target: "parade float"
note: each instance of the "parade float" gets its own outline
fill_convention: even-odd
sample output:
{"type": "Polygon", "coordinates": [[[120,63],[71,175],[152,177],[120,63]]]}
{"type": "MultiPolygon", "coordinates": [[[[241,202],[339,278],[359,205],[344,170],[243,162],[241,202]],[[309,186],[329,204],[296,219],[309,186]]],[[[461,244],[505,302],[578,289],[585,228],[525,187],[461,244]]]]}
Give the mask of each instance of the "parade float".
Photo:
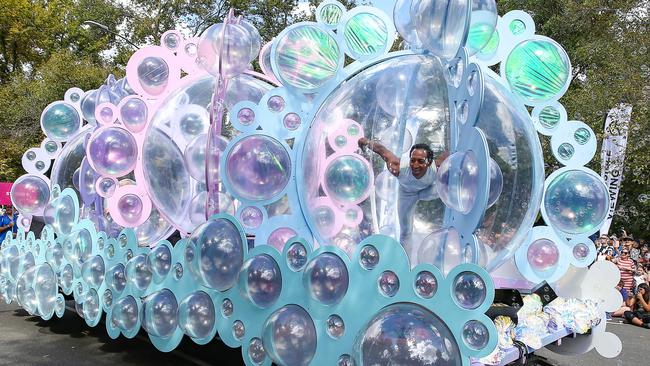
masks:
{"type": "Polygon", "coordinates": [[[507,364],[544,345],[559,353],[580,354],[595,348],[603,357],[617,356],[622,342],[606,329],[605,312],[619,308],[618,271],[608,263],[596,262],[595,244],[588,237],[600,229],[610,202],[602,177],[585,166],[597,152],[597,137],[583,121],[570,121],[560,101],[573,76],[567,52],[552,39],[536,34],[532,17],[518,10],[498,17],[495,1],[398,0],[392,18],[377,8],[362,6],[350,9],[328,0],[316,9],[316,21],[292,24],[264,46],[253,24],[232,14],[193,39],[174,29],[163,34],[159,44],[142,47],[130,57],[123,80],[110,77],[94,91],[72,88],[42,111],[41,126],[46,139],[21,157],[25,172],[13,185],[11,199],[20,213],[18,236],[4,240],[0,257],[0,292],[7,303],[16,302],[28,312],[46,320],[64,315],[65,295],[73,297],[77,312],[89,326],[103,325],[111,338],[133,337],[143,328],[156,348],[164,352],[176,349],[184,335],[203,345],[217,337],[229,347],[240,347],[246,365],[442,365],[507,364]],[[402,181],[375,149],[380,145],[408,166],[414,144],[426,144],[433,155],[429,197],[413,201],[406,227],[400,214],[402,181]],[[560,169],[546,173],[540,138],[547,140],[560,169]],[[494,297],[512,288],[524,295],[523,303],[494,297]],[[498,301],[518,315],[485,315],[498,301]],[[46,224],[37,236],[30,228],[38,221],[46,224]],[[259,73],[250,64],[257,60],[259,73]]]}

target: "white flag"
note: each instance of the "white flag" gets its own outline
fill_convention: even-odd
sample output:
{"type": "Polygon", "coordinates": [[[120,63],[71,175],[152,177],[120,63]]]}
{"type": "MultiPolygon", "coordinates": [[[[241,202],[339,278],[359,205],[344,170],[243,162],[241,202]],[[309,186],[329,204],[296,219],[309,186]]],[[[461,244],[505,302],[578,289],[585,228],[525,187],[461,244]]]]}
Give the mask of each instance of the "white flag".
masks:
{"type": "Polygon", "coordinates": [[[628,129],[632,111],[632,106],[627,104],[622,104],[610,110],[606,118],[602,148],[601,153],[601,175],[605,182],[609,192],[610,204],[607,216],[600,230],[601,235],[608,233],[615,211],[618,196],[623,176],[625,153],[627,142],[628,129]]]}

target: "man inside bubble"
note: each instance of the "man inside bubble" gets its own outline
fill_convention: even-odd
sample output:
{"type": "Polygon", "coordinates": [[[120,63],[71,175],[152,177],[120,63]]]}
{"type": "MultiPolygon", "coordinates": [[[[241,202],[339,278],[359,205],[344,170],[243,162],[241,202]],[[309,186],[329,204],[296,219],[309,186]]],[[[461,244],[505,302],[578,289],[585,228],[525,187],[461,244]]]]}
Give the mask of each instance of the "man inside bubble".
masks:
{"type": "Polygon", "coordinates": [[[362,137],[357,141],[360,148],[368,147],[372,151],[380,156],[385,162],[390,173],[398,179],[399,186],[398,195],[398,212],[400,231],[400,242],[405,248],[411,244],[415,211],[418,201],[430,201],[439,198],[436,188],[436,165],[434,165],[434,154],[432,150],[427,144],[419,143],[412,146],[409,153],[410,160],[408,165],[401,166],[401,159],[379,142],[362,137]]]}

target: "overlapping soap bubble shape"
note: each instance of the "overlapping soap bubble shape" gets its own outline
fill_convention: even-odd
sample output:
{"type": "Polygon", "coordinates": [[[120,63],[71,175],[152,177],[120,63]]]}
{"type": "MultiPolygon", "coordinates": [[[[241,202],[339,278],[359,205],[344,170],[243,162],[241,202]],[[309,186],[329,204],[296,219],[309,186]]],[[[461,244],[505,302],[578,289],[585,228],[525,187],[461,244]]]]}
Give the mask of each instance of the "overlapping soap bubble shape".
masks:
{"type": "MultiPolygon", "coordinates": [[[[316,357],[335,357],[341,364],[374,362],[393,327],[405,321],[433,331],[437,335],[415,341],[451,354],[450,364],[466,364],[468,355],[483,354],[494,342],[493,324],[480,316],[491,295],[489,276],[479,268],[465,263],[457,229],[445,222],[445,209],[467,214],[479,194],[491,205],[478,230],[484,267],[496,268],[513,254],[532,225],[543,193],[543,165],[539,142],[525,108],[512,94],[534,107],[533,118],[540,133],[567,124],[557,100],[567,87],[565,52],[549,39],[532,39],[530,19],[516,12],[510,23],[497,19],[494,6],[442,1],[398,1],[394,22],[411,49],[425,48],[436,56],[407,52],[384,56],[390,47],[390,23],[381,14],[362,8],[347,12],[338,2],[324,2],[316,12],[319,22],[292,26],[261,52],[260,64],[270,75],[262,79],[242,73],[259,49],[245,23],[213,25],[201,39],[183,39],[176,31],[164,34],[160,45],[141,49],[130,60],[123,89],[138,94],[98,105],[93,116],[99,128],[84,135],[70,133],[84,129],[71,115],[83,113],[83,92],[66,95],[66,106],[44,111],[46,123],[53,115],[69,127],[53,129],[41,148],[48,152],[70,138],[64,148],[70,165],[57,169],[59,187],[75,187],[63,193],[37,173],[21,177],[14,196],[21,214],[37,216],[48,209],[49,225],[40,240],[48,248],[50,269],[34,269],[28,253],[35,249],[33,234],[3,252],[3,294],[42,316],[61,310],[60,297],[49,292],[53,272],[66,293],[74,293],[80,313],[93,326],[101,315],[100,304],[108,314],[107,328],[111,336],[134,336],[142,323],[159,349],[172,349],[184,333],[201,344],[219,333],[228,345],[241,345],[246,363],[304,364],[316,357]],[[438,170],[436,190],[445,205],[418,208],[415,227],[423,236],[418,267],[412,270],[406,258],[397,243],[374,233],[396,234],[396,208],[388,205],[398,188],[379,160],[356,149],[359,137],[377,138],[401,154],[417,142],[427,142],[437,154],[450,153],[438,170]],[[208,107],[215,80],[201,69],[232,78],[225,100],[234,134],[223,139],[222,174],[221,211],[236,215],[204,221],[205,143],[209,120],[208,107]],[[316,341],[329,342],[345,328],[361,330],[367,319],[354,321],[353,294],[366,292],[379,313],[367,325],[373,332],[343,332],[348,346],[359,333],[355,354],[314,355],[316,341]],[[484,135],[492,159],[480,167],[472,151],[457,151],[450,137],[465,114],[473,113],[484,135]],[[152,250],[137,246],[137,228],[157,211],[163,232],[172,227],[193,235],[172,246],[162,241],[152,250]],[[536,95],[532,79],[507,67],[512,63],[531,67],[550,58],[529,56],[532,48],[565,62],[541,89],[552,95],[536,95]],[[453,300],[462,329],[444,330],[451,325],[419,305],[433,287],[448,283],[441,270],[456,287],[436,298],[440,304],[453,300]],[[90,192],[106,199],[116,225],[131,226],[115,237],[96,230],[97,222],[77,219],[79,215],[98,219],[74,201],[98,204],[90,192]],[[471,82],[477,75],[468,71],[467,59],[457,57],[467,32],[457,29],[470,29],[466,55],[487,65],[508,54],[501,78],[482,68],[484,88],[471,82]],[[244,231],[271,241],[273,232],[286,233],[278,242],[283,254],[263,244],[248,254],[244,231]],[[278,330],[290,322],[308,335],[299,344],[278,330]],[[489,189],[477,193],[477,170],[491,170],[489,189]],[[460,95],[461,84],[469,96],[482,95],[482,103],[448,103],[460,95]],[[276,207],[287,201],[301,204],[305,218],[276,207]],[[290,239],[297,231],[325,246],[314,251],[308,242],[290,239]],[[298,57],[315,41],[321,42],[311,62],[298,57]],[[377,258],[399,258],[375,271],[377,258]],[[343,69],[343,53],[359,61],[343,69]],[[31,272],[18,286],[12,284],[25,269],[31,272]],[[37,291],[55,302],[33,301],[37,291]],[[522,36],[514,51],[508,38],[522,36]],[[305,135],[290,148],[285,140],[305,135]],[[314,117],[308,132],[301,121],[314,117]],[[298,218],[294,225],[311,229],[293,230],[289,221],[298,218]],[[274,223],[271,208],[283,218],[274,223]],[[299,167],[297,181],[288,173],[299,167]],[[340,313],[334,314],[332,304],[340,304],[340,313]],[[350,274],[366,273],[366,281],[350,274]],[[305,286],[289,286],[289,278],[305,286]],[[273,79],[284,85],[272,90],[273,79]],[[412,276],[415,288],[404,286],[412,276]],[[249,174],[232,174],[251,167],[249,174]],[[466,111],[477,104],[481,111],[466,111]],[[133,179],[121,178],[133,171],[133,179]],[[374,289],[363,283],[378,283],[374,289]]],[[[552,134],[552,144],[567,168],[547,181],[547,191],[542,213],[553,229],[580,235],[598,226],[599,212],[578,223],[570,210],[584,210],[586,197],[600,208],[599,180],[586,169],[574,166],[581,140],[589,148],[596,139],[576,125],[573,141],[558,141],[560,134],[552,134]]],[[[545,263],[554,250],[536,244],[528,263],[545,263]]],[[[33,154],[25,155],[37,171],[46,170],[33,154]]],[[[391,357],[416,357],[404,348],[391,357]]]]}

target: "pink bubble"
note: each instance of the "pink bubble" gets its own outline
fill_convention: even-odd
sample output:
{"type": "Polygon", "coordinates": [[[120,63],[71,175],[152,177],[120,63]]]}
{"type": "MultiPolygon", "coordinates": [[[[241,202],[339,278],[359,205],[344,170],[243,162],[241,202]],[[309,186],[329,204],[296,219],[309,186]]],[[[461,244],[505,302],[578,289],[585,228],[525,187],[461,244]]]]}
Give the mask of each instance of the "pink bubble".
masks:
{"type": "Polygon", "coordinates": [[[557,246],[554,242],[547,239],[538,239],[529,246],[527,253],[528,262],[533,269],[539,271],[545,271],[551,269],[557,265],[559,258],[559,250],[557,246]]]}
{"type": "Polygon", "coordinates": [[[293,237],[297,236],[297,233],[293,229],[284,227],[283,228],[279,228],[273,231],[270,235],[268,239],[268,245],[275,247],[278,251],[282,252],[285,244],[287,243],[287,241],[293,237]]]}

